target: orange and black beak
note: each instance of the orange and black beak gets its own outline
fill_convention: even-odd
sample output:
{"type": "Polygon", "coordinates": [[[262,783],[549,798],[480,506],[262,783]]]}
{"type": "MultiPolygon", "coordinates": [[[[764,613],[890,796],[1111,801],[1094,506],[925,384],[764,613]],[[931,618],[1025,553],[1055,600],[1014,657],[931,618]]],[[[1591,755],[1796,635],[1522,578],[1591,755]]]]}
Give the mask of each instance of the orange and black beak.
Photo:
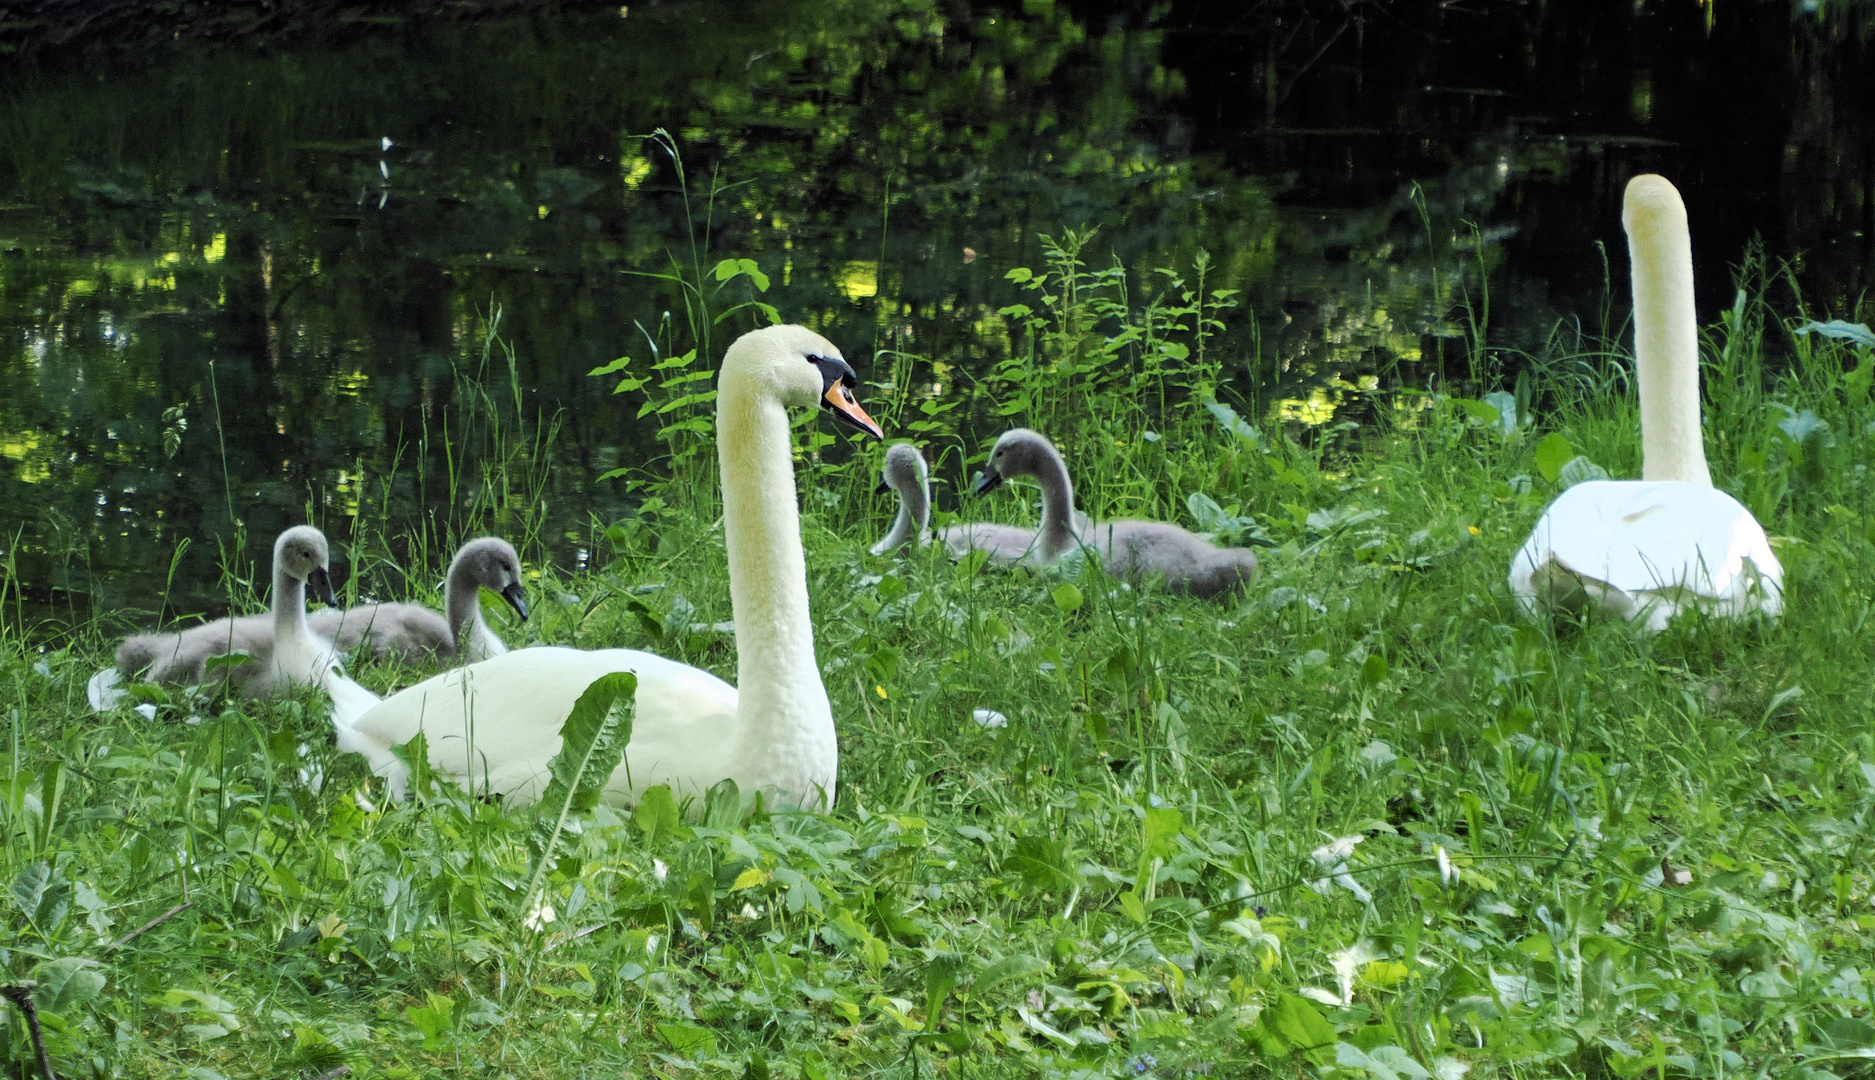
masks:
{"type": "Polygon", "coordinates": [[[822,373],[823,387],[821,407],[832,412],[840,419],[878,440],[884,439],[882,429],[859,405],[852,392],[857,382],[855,373],[843,360],[835,358],[808,357],[822,373]]]}

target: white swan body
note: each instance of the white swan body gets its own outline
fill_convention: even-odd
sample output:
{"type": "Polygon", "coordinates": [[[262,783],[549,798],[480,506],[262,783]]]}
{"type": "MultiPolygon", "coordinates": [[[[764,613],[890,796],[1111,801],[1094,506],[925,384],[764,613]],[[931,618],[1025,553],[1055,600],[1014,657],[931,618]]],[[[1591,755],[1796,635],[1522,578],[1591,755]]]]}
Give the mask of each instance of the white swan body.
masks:
{"type": "Polygon", "coordinates": [[[533,647],[439,674],[380,703],[373,698],[356,724],[338,729],[338,748],[373,758],[374,770],[389,777],[393,798],[403,798],[406,773],[387,750],[423,730],[432,768],[476,792],[498,793],[519,805],[533,802],[552,779],[547,765],[562,747],[559,726],[582,692],[596,679],[611,672],[632,671],[638,676],[634,728],[625,759],[606,786],[610,802],[630,803],[650,786],[669,784],[678,798],[701,794],[719,779],[738,776],[738,739],[723,737],[736,729],[740,701],[736,688],[708,672],[644,651],[533,647]],[[525,722],[558,716],[556,723],[525,722]]]}
{"type": "Polygon", "coordinates": [[[855,376],[830,342],[799,326],[777,326],[744,335],[727,350],[718,384],[717,428],[729,580],[738,647],[739,689],[699,669],[636,650],[522,649],[437,676],[382,701],[339,675],[329,679],[340,748],[362,754],[399,795],[408,779],[392,748],[425,731],[433,768],[467,786],[525,803],[538,796],[571,705],[594,679],[613,670],[638,674],[633,733],[625,760],[604,789],[608,802],[630,804],[650,785],[669,784],[678,798],[698,797],[723,779],[734,779],[745,793],[762,791],[770,806],[830,807],[834,799],[838,752],[831,712],[815,657],[792,463],[788,408],[818,404],[877,438],[880,431],[852,398],[855,376]]]}
{"type": "Polygon", "coordinates": [[[1690,245],[1684,206],[1674,185],[1657,175],[1635,176],[1626,189],[1623,221],[1630,240],[1643,449],[1643,480],[1582,482],[1551,503],[1511,563],[1508,585],[1526,617],[1593,607],[1657,633],[1681,612],[1696,609],[1727,618],[1757,613],[1775,617],[1783,611],[1782,570],[1758,521],[1735,499],[1711,486],[1700,427],[1698,359],[1690,245]]]}
{"type": "Polygon", "coordinates": [[[480,591],[485,588],[500,595],[523,620],[528,617],[518,555],[505,540],[484,536],[464,544],[453,559],[445,581],[445,615],[418,603],[368,603],[347,609],[324,608],[308,618],[313,631],[334,641],[342,652],[350,653],[367,643],[376,658],[416,664],[448,663],[459,655],[470,663],[506,653],[509,649],[487,624],[481,612],[480,591]]]}
{"type": "MultiPolygon", "coordinates": [[[[338,652],[331,639],[311,629],[305,609],[305,594],[309,583],[327,604],[337,604],[330,585],[328,544],[321,531],[311,526],[296,526],[281,533],[274,544],[272,609],[271,614],[224,618],[179,632],[131,635],[116,652],[117,671],[140,672],[152,682],[197,685],[224,678],[235,683],[248,698],[275,696],[296,685],[316,685],[338,652]],[[207,670],[208,660],[235,652],[246,652],[252,659],[244,663],[207,670]]],[[[108,691],[104,671],[93,677],[92,684],[108,691]]],[[[101,692],[99,699],[113,702],[119,698],[101,692]]]]}
{"type": "Polygon", "coordinates": [[[1716,616],[1737,617],[1759,610],[1774,616],[1781,611],[1780,568],[1761,527],[1745,508],[1719,489],[1677,481],[1590,481],[1569,488],[1549,507],[1512,563],[1510,583],[1524,613],[1533,619],[1546,607],[1576,612],[1589,604],[1615,617],[1639,621],[1647,632],[1659,632],[1679,613],[1696,607],[1716,616]]]}

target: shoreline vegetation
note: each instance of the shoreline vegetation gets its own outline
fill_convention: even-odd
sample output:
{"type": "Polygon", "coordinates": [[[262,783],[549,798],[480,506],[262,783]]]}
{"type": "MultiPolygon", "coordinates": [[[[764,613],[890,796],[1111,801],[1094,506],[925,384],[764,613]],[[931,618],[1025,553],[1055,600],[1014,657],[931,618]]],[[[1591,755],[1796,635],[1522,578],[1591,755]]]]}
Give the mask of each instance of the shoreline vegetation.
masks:
{"type": "MultiPolygon", "coordinates": [[[[591,808],[544,851],[530,844],[535,819],[418,776],[402,805],[333,745],[322,695],[247,703],[178,689],[133,688],[138,706],[92,716],[84,692],[118,628],[95,622],[47,642],[23,629],[17,582],[0,625],[1,978],[29,979],[60,1076],[427,1075],[780,1077],[1349,1075],[1355,1077],[1857,1075],[1875,1052],[1875,919],[1867,854],[1875,806],[1874,562],[1875,340],[1863,325],[1771,310],[1760,275],[1701,337],[1707,448],[1715,482],[1763,520],[1786,570],[1787,610],[1780,622],[1683,620],[1654,638],[1611,620],[1548,628],[1519,622],[1504,579],[1508,559],[1542,508],[1572,481],[1638,474],[1638,421],[1626,344],[1560,330],[1539,355],[1507,357],[1471,337],[1478,398],[1365,382],[1336,389],[1341,415],[1309,426],[1220,403],[1207,325],[1232,297],[1181,282],[1145,305],[1086,286],[1070,238],[1033,280],[1024,347],[990,375],[1009,422],[1047,429],[1069,459],[1090,514],[1153,516],[1268,547],[1248,595],[1224,604],[1113,583],[1081,560],[1044,574],[923,550],[899,559],[869,555],[894,506],[873,493],[879,455],[821,455],[846,437],[825,423],[795,428],[814,631],[841,743],[840,799],[830,814],[769,813],[735,798],[591,808]]],[[[583,571],[535,570],[527,625],[489,616],[512,645],[635,646],[735,677],[706,387],[671,342],[659,371],[619,364],[595,374],[632,381],[614,401],[658,413],[670,456],[628,475],[639,515],[599,524],[583,571]]],[[[861,397],[893,439],[915,438],[954,484],[978,447],[959,445],[916,357],[880,354],[861,397]]],[[[1034,520],[1026,498],[940,503],[967,516],[1034,520]]],[[[696,278],[692,329],[714,325],[707,287],[745,272],[731,259],[696,278]]],[[[20,1013],[8,1012],[0,1038],[10,1068],[29,1075],[32,1052],[20,1013]]],[[[362,528],[338,557],[378,572],[389,542],[362,528]]],[[[413,673],[366,661],[356,672],[375,691],[409,683],[413,673]]],[[[520,435],[494,468],[527,468],[520,435]]],[[[421,584],[442,571],[433,557],[403,578],[421,584]]]]}

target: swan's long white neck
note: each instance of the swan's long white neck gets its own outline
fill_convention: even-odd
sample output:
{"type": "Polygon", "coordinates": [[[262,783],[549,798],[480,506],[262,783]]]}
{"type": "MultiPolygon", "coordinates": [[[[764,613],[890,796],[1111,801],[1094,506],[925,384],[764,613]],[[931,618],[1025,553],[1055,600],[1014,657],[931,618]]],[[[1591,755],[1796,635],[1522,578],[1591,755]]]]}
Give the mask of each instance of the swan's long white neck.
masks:
{"type": "Polygon", "coordinates": [[[1689,231],[1683,202],[1671,183],[1659,176],[1643,175],[1632,180],[1627,189],[1623,217],[1630,248],[1636,341],[1635,348],[1641,413],[1644,479],[1681,481],[1710,487],[1700,422],[1698,344],[1689,231]]]}
{"type": "Polygon", "coordinates": [[[818,774],[837,754],[831,710],[816,662],[786,408],[747,373],[727,367],[720,379],[717,416],[719,465],[723,488],[725,538],[738,653],[738,709],[734,775],[755,779],[769,799],[788,805],[825,808],[832,804],[834,776],[818,774]]]}
{"type": "Polygon", "coordinates": [[[1050,560],[1076,547],[1078,542],[1074,532],[1073,509],[1073,488],[1065,463],[1056,450],[1049,446],[1042,465],[1035,477],[1042,490],[1043,508],[1037,546],[1043,558],[1050,560]]]}

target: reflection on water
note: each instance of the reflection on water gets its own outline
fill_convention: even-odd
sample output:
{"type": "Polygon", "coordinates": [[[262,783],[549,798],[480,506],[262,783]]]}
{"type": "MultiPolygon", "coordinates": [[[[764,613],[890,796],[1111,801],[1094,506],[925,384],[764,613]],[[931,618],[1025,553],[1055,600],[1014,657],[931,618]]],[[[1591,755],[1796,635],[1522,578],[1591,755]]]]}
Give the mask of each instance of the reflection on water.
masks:
{"type": "MultiPolygon", "coordinates": [[[[1040,263],[1037,235],[1098,224],[1097,252],[1130,268],[1139,289],[1206,248],[1242,299],[1226,334],[1233,391],[1272,418],[1319,424],[1353,379],[1464,376],[1464,302],[1490,296],[1492,345],[1533,349],[1559,316],[1600,317],[1603,243],[1618,241],[1618,187],[1637,168],[1664,168],[1687,187],[1708,303],[1755,230],[1777,254],[1806,253],[1805,283],[1826,299],[1853,297],[1866,282],[1872,168],[1861,45],[1843,19],[1803,21],[1778,4],[1726,5],[1710,31],[1646,13],[1614,19],[1553,5],[1375,19],[1363,5],[1270,4],[1220,20],[1203,4],[1142,16],[1127,5],[959,7],[908,0],[760,4],[708,2],[385,29],[341,47],[42,59],[0,77],[0,519],[31,616],[225,607],[224,561],[250,568],[282,525],[311,518],[342,540],[385,528],[405,561],[467,533],[545,519],[537,551],[571,566],[586,522],[629,512],[624,485],[594,478],[616,466],[657,465],[651,423],[585,372],[627,353],[642,358],[681,295],[661,274],[748,257],[774,282],[762,300],[833,337],[866,376],[874,348],[894,347],[978,371],[1008,355],[1013,331],[996,311],[1019,298],[1006,270],[1040,263]],[[690,200],[669,157],[639,137],[662,125],[681,146],[690,200]]],[[[372,582],[397,588],[395,565],[367,567],[372,582]]],[[[742,277],[719,300],[755,299],[742,277]]]]}

